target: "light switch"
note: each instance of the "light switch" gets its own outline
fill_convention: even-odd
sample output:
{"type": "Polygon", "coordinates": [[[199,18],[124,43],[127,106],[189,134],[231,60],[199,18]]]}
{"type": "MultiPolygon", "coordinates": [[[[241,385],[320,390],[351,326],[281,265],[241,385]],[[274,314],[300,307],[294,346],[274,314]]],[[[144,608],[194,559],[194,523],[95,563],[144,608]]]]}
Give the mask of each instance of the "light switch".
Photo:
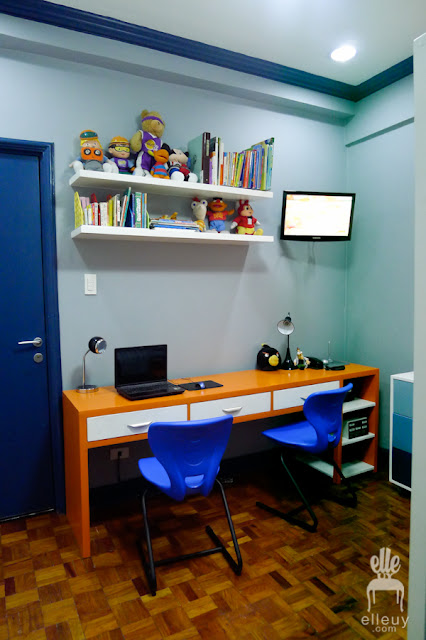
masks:
{"type": "Polygon", "coordinates": [[[96,274],[84,274],[85,291],[85,295],[96,295],[97,293],[97,278],[96,274]]]}

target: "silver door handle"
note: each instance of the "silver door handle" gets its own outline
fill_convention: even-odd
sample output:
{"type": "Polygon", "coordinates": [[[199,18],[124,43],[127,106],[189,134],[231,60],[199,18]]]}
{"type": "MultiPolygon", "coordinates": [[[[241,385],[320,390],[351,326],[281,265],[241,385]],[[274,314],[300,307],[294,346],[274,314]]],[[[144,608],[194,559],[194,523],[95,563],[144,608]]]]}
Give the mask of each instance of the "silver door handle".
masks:
{"type": "Polygon", "coordinates": [[[43,342],[43,340],[39,337],[37,337],[32,340],[22,341],[18,342],[18,345],[26,345],[30,344],[34,346],[34,347],[38,347],[42,346],[43,342]]]}

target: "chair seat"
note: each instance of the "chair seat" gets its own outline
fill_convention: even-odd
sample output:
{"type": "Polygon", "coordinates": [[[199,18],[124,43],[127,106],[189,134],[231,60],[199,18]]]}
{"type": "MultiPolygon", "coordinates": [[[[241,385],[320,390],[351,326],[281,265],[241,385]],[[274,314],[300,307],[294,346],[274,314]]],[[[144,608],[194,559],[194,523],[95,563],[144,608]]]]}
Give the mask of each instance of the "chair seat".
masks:
{"type": "Polygon", "coordinates": [[[307,451],[313,453],[317,453],[320,449],[317,434],[315,430],[308,421],[302,421],[285,426],[269,429],[263,432],[264,435],[277,442],[285,446],[292,447],[307,451]]]}
{"type": "MultiPolygon", "coordinates": [[[[154,457],[140,459],[138,463],[140,471],[144,478],[157,487],[166,493],[171,489],[171,483],[168,475],[162,464],[154,457]]],[[[185,478],[185,483],[188,488],[188,493],[191,493],[191,489],[195,491],[199,488],[203,481],[205,475],[189,476],[185,478]]]]}

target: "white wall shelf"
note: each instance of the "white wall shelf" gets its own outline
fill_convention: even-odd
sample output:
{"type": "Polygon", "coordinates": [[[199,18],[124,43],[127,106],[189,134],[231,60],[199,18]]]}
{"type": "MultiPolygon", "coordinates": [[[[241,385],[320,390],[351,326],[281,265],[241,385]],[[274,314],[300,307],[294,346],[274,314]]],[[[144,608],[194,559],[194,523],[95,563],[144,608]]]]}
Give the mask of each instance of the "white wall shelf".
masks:
{"type": "Polygon", "coordinates": [[[366,440],[371,439],[375,437],[375,433],[369,433],[364,435],[352,438],[350,438],[342,437],[342,446],[346,446],[352,444],[366,440]]]}
{"type": "Polygon", "coordinates": [[[221,233],[197,232],[185,230],[163,229],[138,229],[127,227],[118,227],[83,225],[72,231],[71,236],[74,239],[115,240],[175,242],[184,243],[235,245],[245,245],[253,243],[270,243],[274,241],[274,236],[221,233]]]}
{"type": "Polygon", "coordinates": [[[68,182],[72,188],[97,188],[114,189],[116,193],[130,186],[137,191],[165,196],[192,197],[207,198],[220,197],[226,200],[235,201],[241,199],[255,200],[264,199],[271,199],[274,194],[270,191],[264,191],[199,183],[181,182],[150,177],[142,177],[123,174],[114,174],[102,172],[81,170],[73,175],[68,182]]]}
{"type": "Polygon", "coordinates": [[[367,408],[371,408],[375,406],[375,402],[363,399],[364,398],[356,398],[348,402],[344,402],[343,407],[343,414],[367,408]]]}
{"type": "MultiPolygon", "coordinates": [[[[374,470],[374,466],[362,461],[352,461],[343,463],[341,467],[343,473],[346,478],[352,477],[366,472],[374,470]]],[[[312,468],[332,478],[333,476],[333,465],[323,460],[316,458],[309,458],[302,456],[297,456],[297,459],[303,462],[312,468]]]]}

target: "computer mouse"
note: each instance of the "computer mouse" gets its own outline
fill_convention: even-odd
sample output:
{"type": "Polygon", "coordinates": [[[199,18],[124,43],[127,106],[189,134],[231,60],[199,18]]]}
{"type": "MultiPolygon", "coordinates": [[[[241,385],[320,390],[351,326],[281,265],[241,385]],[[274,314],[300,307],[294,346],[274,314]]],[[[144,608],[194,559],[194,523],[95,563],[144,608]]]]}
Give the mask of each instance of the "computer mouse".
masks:
{"type": "Polygon", "coordinates": [[[205,386],[204,382],[199,382],[195,383],[195,389],[197,390],[204,389],[205,387],[205,386]]]}

